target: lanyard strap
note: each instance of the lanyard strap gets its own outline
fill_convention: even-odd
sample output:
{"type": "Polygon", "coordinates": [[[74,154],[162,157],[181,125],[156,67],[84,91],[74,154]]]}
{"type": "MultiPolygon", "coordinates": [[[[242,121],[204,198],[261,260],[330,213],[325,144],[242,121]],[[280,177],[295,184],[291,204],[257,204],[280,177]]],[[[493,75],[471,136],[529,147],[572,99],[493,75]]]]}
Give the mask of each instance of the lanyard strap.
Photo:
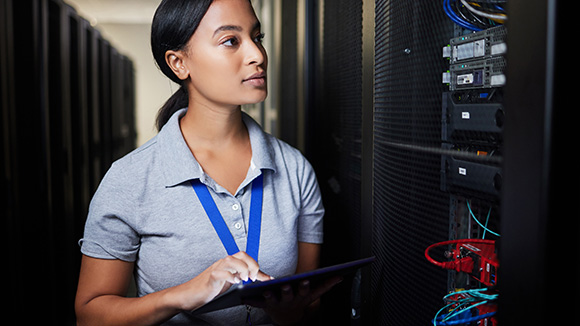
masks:
{"type": "MultiPolygon", "coordinates": [[[[227,251],[228,255],[232,255],[240,251],[219,210],[206,186],[198,180],[192,180],[191,184],[222,243],[227,251]]],[[[249,254],[257,263],[258,257],[261,227],[263,192],[263,175],[261,174],[253,180],[252,185],[249,225],[246,253],[249,254]]]]}

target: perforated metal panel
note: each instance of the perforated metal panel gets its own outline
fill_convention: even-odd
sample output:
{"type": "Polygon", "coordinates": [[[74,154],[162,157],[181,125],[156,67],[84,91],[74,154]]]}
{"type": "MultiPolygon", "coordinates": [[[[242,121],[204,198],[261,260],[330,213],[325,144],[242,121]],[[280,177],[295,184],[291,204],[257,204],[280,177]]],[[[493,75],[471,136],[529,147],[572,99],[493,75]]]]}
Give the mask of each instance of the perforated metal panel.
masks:
{"type": "Polygon", "coordinates": [[[325,1],[324,26],[324,97],[326,117],[330,126],[329,133],[333,147],[334,160],[327,160],[332,173],[331,177],[331,183],[336,182],[340,189],[334,189],[341,208],[337,213],[344,221],[341,228],[350,235],[348,250],[349,256],[354,257],[359,244],[360,225],[361,151],[362,54],[362,1],[342,0],[340,1],[325,1]]]}
{"type": "Polygon", "coordinates": [[[448,239],[449,211],[449,195],[440,189],[441,152],[441,95],[445,87],[441,82],[441,73],[447,69],[440,50],[453,35],[453,26],[446,18],[439,1],[376,1],[374,144],[374,210],[373,251],[378,259],[372,268],[371,293],[373,325],[427,325],[441,305],[441,296],[446,292],[447,272],[434,267],[425,260],[423,253],[427,245],[448,239]]]}
{"type": "MultiPolygon", "coordinates": [[[[309,116],[311,120],[311,133],[307,141],[308,157],[316,169],[326,211],[324,227],[325,236],[321,265],[329,265],[360,258],[361,210],[361,127],[362,79],[362,0],[324,1],[319,8],[323,34],[320,39],[323,45],[317,59],[316,81],[313,92],[317,102],[311,109],[309,116]]],[[[351,286],[348,280],[323,299],[323,318],[320,324],[337,325],[348,325],[351,312],[351,286]]]]}

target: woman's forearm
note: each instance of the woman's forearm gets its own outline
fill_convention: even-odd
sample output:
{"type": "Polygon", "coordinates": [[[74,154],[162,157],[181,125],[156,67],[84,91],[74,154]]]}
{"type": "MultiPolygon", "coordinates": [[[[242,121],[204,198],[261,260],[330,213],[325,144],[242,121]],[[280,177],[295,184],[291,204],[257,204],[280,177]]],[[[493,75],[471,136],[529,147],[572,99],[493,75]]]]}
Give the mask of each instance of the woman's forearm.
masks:
{"type": "Polygon", "coordinates": [[[200,274],[189,281],[185,283],[137,298],[127,298],[123,296],[127,289],[133,264],[115,260],[108,260],[96,259],[84,256],[81,271],[75,306],[77,317],[78,326],[155,325],[163,323],[182,311],[190,311],[200,307],[228,289],[232,285],[248,279],[264,281],[272,278],[259,270],[258,264],[248,255],[244,252],[239,252],[231,256],[228,256],[214,263],[200,274]]]}
{"type": "MultiPolygon", "coordinates": [[[[145,296],[137,298],[128,298],[115,295],[106,295],[98,296],[83,304],[77,303],[77,323],[79,326],[128,325],[158,325],[170,319],[183,310],[179,308],[178,294],[181,286],[172,288],[149,294],[145,296]]],[[[203,305],[203,301],[200,300],[199,306],[203,305]]]]}

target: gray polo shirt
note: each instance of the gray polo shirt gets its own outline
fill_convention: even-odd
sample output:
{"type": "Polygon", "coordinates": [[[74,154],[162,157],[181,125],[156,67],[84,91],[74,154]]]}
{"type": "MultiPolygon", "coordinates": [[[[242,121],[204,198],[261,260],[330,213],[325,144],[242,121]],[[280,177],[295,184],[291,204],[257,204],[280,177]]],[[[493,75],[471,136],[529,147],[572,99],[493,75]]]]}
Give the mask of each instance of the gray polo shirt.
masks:
{"type": "MultiPolygon", "coordinates": [[[[248,115],[243,114],[243,120],[249,132],[253,157],[246,177],[234,196],[206,175],[190,151],[181,133],[178,120],[187,111],[183,109],[174,114],[158,135],[145,144],[114,163],[103,179],[91,202],[84,235],[80,241],[82,253],[91,257],[105,259],[118,259],[135,263],[135,278],[139,297],[144,295],[187,282],[218,260],[228,255],[190,183],[191,179],[198,179],[206,185],[240,249],[245,251],[246,245],[252,180],[262,173],[264,185],[262,221],[258,264],[263,272],[278,277],[294,273],[297,265],[297,242],[322,243],[322,220],[324,213],[318,184],[312,167],[298,150],[268,134],[248,115]]],[[[180,314],[165,325],[244,325],[246,316],[246,307],[237,307],[195,317],[185,313],[180,314]]],[[[258,309],[252,309],[252,320],[267,323],[266,315],[258,309]]]]}

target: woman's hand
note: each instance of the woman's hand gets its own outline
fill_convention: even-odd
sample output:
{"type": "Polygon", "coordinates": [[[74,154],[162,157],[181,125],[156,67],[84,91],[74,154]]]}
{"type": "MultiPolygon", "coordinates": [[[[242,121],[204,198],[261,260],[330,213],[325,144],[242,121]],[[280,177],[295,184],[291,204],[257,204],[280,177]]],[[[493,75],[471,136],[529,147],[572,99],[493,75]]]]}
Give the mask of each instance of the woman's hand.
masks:
{"type": "Polygon", "coordinates": [[[267,313],[277,325],[296,325],[304,321],[312,311],[316,309],[319,298],[333,287],[342,281],[342,277],[333,277],[323,282],[315,288],[311,289],[310,282],[307,280],[302,281],[295,292],[290,285],[282,285],[279,298],[268,290],[263,295],[265,300],[258,302],[253,301],[246,303],[264,309],[267,313]]]}
{"type": "Polygon", "coordinates": [[[134,264],[118,260],[109,260],[99,259],[83,256],[75,305],[78,325],[157,325],[169,319],[181,311],[190,311],[200,307],[228,289],[232,285],[248,279],[264,281],[272,279],[267,275],[261,272],[257,263],[249,256],[244,251],[217,261],[196,277],[183,284],[136,298],[129,298],[125,297],[129,284],[134,264]]]}
{"type": "Polygon", "coordinates": [[[195,309],[215,298],[218,295],[228,290],[234,284],[238,284],[243,281],[255,280],[264,281],[271,280],[270,276],[260,271],[257,262],[245,252],[239,252],[233,255],[228,256],[218,261],[213,264],[192,280],[174,288],[173,294],[180,309],[186,311],[195,309]]]}

